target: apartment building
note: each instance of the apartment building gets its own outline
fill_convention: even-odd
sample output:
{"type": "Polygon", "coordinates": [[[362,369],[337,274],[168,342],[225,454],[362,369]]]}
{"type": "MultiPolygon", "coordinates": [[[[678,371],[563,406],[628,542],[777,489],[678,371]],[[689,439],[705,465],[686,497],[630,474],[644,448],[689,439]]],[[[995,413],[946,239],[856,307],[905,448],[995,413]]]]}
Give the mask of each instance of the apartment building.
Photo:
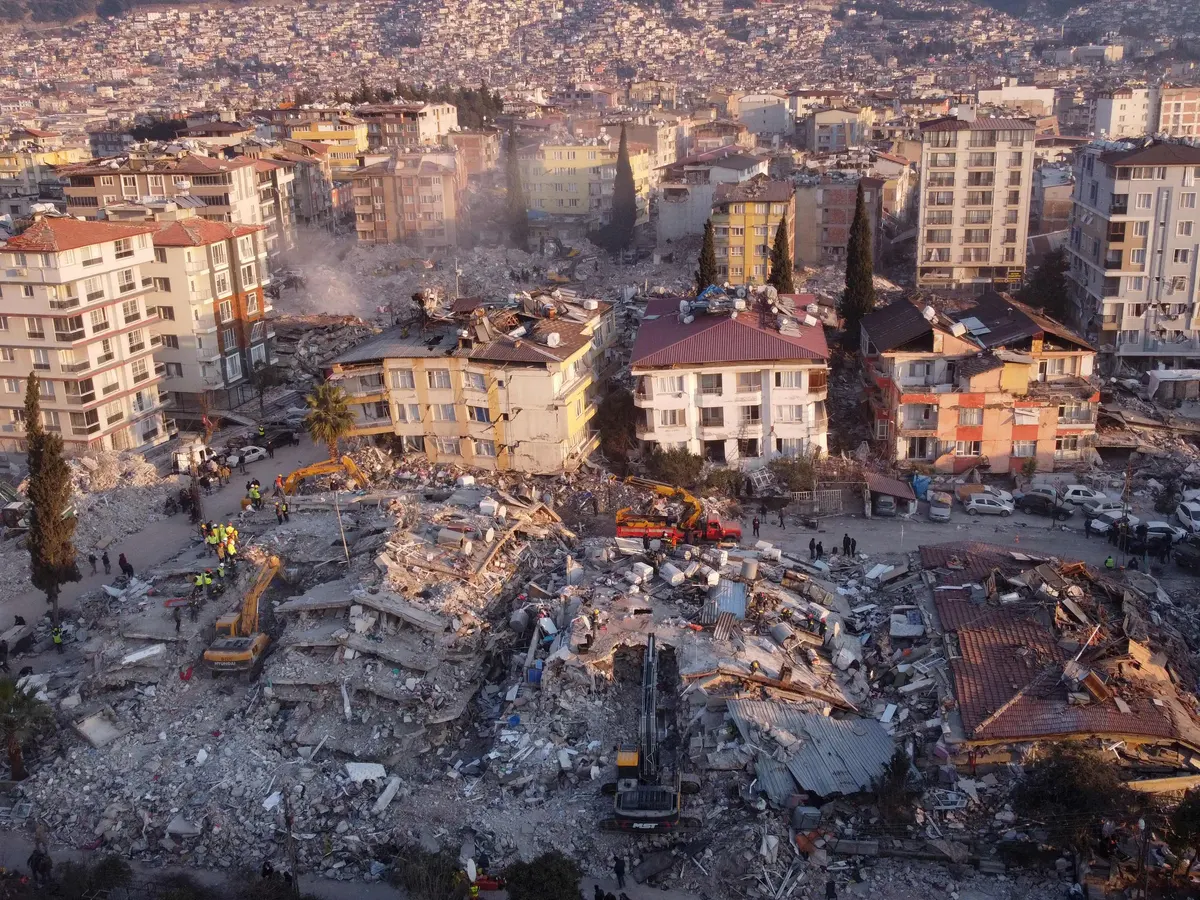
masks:
{"type": "Polygon", "coordinates": [[[405,243],[425,254],[445,253],[457,246],[460,233],[466,224],[465,196],[466,178],[461,176],[454,150],[402,153],[360,168],[351,174],[356,234],[359,241],[366,243],[405,243]]]}
{"type": "Polygon", "coordinates": [[[28,216],[30,204],[42,200],[62,200],[62,186],[57,173],[57,167],[86,161],[90,157],[85,149],[76,147],[64,148],[60,146],[59,136],[46,132],[21,129],[10,134],[8,140],[0,150],[0,212],[15,216],[28,216]]]}
{"type": "Polygon", "coordinates": [[[1156,126],[1152,130],[1155,135],[1177,138],[1200,138],[1200,86],[1174,86],[1163,84],[1157,89],[1156,126]]]}
{"type": "Polygon", "coordinates": [[[1114,90],[1097,92],[1088,102],[1088,136],[1113,139],[1124,137],[1136,137],[1150,132],[1157,116],[1157,104],[1154,90],[1146,86],[1130,85],[1114,90]]]}
{"type": "Polygon", "coordinates": [[[917,284],[921,286],[985,285],[1018,282],[1024,277],[1032,176],[1034,123],[1016,118],[981,118],[965,108],[957,117],[945,117],[921,124],[922,149],[919,219],[917,242],[917,284]]]}
{"type": "Polygon", "coordinates": [[[112,222],[147,224],[152,228],[153,260],[143,267],[143,274],[152,278],[153,288],[146,301],[158,312],[160,344],[155,355],[164,370],[164,386],[177,410],[198,410],[204,401],[232,408],[253,398],[249,377],[254,369],[273,362],[273,332],[264,317],[274,308],[263,290],[270,280],[267,271],[267,228],[210,221],[199,216],[200,207],[195,198],[185,197],[125,204],[105,210],[112,222]]]}
{"type": "MultiPolygon", "coordinates": [[[[789,222],[795,222],[796,207],[794,189],[790,182],[772,180],[760,175],[744,182],[718,185],[714,196],[711,218],[714,226],[714,241],[719,275],[723,282],[736,285],[765,283],[770,270],[769,255],[779,223],[786,214],[789,222]]],[[[789,227],[788,234],[792,259],[795,260],[794,247],[795,231],[789,227]]]]}
{"type": "Polygon", "coordinates": [[[657,207],[656,236],[660,245],[692,235],[702,234],[706,221],[710,218],[718,184],[743,182],[760,175],[765,176],[770,168],[767,157],[750,156],[741,152],[741,148],[727,146],[679,161],[661,170],[659,188],[661,194],[657,207]]]}
{"type": "MultiPolygon", "coordinates": [[[[328,161],[329,146],[321,144],[286,140],[277,145],[266,144],[259,139],[236,145],[231,152],[255,160],[257,165],[263,160],[279,164],[286,168],[288,174],[283,177],[276,176],[271,179],[271,186],[277,190],[272,199],[275,205],[274,212],[279,222],[285,222],[284,205],[290,206],[291,233],[294,234],[295,222],[319,226],[327,225],[332,217],[332,171],[328,161]]],[[[262,175],[263,170],[260,165],[257,177],[260,182],[260,200],[263,200],[262,175]]],[[[272,224],[265,219],[273,211],[263,210],[265,224],[272,224]]],[[[285,236],[281,233],[276,240],[283,241],[285,236]]]]}
{"type": "Polygon", "coordinates": [[[644,444],[664,450],[683,449],[717,463],[756,467],[774,458],[819,455],[827,450],[828,419],[826,409],[829,354],[822,325],[805,312],[812,295],[781,296],[783,313],[773,313],[755,301],[722,300],[700,305],[678,297],[652,297],[633,347],[630,365],[636,384],[634,402],[639,411],[635,434],[644,444]]]}
{"type": "Polygon", "coordinates": [[[861,346],[866,397],[872,411],[875,443],[895,462],[956,473],[979,467],[994,473],[1020,472],[1034,459],[1040,473],[1072,467],[1085,459],[1094,440],[1099,391],[1092,375],[1096,352],[1080,334],[1003,294],[987,291],[971,306],[949,314],[901,300],[868,315],[861,323],[861,346]]]}
{"type": "Polygon", "coordinates": [[[344,177],[359,166],[358,157],[369,149],[368,126],[362,119],[348,116],[340,116],[334,120],[316,119],[286,124],[286,135],[289,140],[321,143],[329,146],[328,160],[335,178],[344,177]]]}
{"type": "Polygon", "coordinates": [[[745,124],[735,121],[717,119],[693,124],[690,129],[687,151],[693,153],[703,153],[727,146],[734,146],[749,150],[754,148],[757,142],[756,137],[745,124]]]}
{"type": "MultiPolygon", "coordinates": [[[[585,230],[607,221],[611,213],[619,140],[607,135],[591,142],[569,138],[553,139],[518,150],[519,163],[528,206],[535,216],[552,216],[560,220],[574,220],[585,230]]],[[[629,146],[629,156],[636,192],[639,224],[648,220],[652,155],[648,149],[629,146]]]]}
{"type": "Polygon", "coordinates": [[[454,131],[447,135],[446,141],[458,154],[462,170],[467,178],[478,178],[498,169],[501,146],[501,135],[499,129],[489,128],[454,131]]]}
{"type": "Polygon", "coordinates": [[[1200,187],[1200,147],[1182,143],[1147,141],[1140,144],[1097,143],[1086,146],[1076,155],[1074,192],[1067,249],[1070,262],[1068,281],[1076,324],[1086,334],[1095,336],[1102,352],[1111,355],[1114,368],[1121,364],[1142,371],[1158,367],[1183,368],[1200,364],[1200,313],[1197,308],[1200,255],[1200,209],[1196,203],[1200,187]]]}
{"type": "Polygon", "coordinates": [[[259,201],[260,220],[265,229],[265,244],[267,252],[273,257],[294,250],[296,227],[296,202],[293,191],[297,165],[291,161],[283,158],[273,159],[260,158],[253,161],[259,201]]]}
{"type": "Polygon", "coordinates": [[[331,378],[350,394],[358,435],[391,435],[407,449],[426,453],[432,462],[541,474],[557,474],[575,469],[598,444],[598,433],[592,423],[603,384],[615,364],[616,324],[612,304],[593,300],[565,303],[540,294],[519,307],[487,310],[476,301],[456,300],[452,312],[434,317],[424,329],[404,325],[384,332],[334,359],[331,378]]]}
{"type": "Polygon", "coordinates": [[[368,147],[371,151],[405,150],[420,146],[436,146],[444,143],[449,134],[458,128],[457,106],[444,102],[408,102],[404,103],[374,104],[355,108],[355,117],[366,123],[368,147]]]}
{"type": "Polygon", "coordinates": [[[22,232],[0,245],[0,377],[3,383],[0,407],[0,450],[19,451],[23,440],[23,403],[28,373],[35,370],[41,380],[41,402],[45,428],[61,434],[69,451],[134,449],[166,440],[168,431],[159,390],[165,372],[156,362],[158,312],[148,299],[154,285],[146,270],[153,260],[152,227],[39,216],[22,232]]]}
{"type": "Polygon", "coordinates": [[[830,173],[819,177],[801,176],[795,180],[795,216],[788,220],[794,223],[794,261],[796,265],[818,266],[836,264],[844,265],[850,230],[856,210],[858,184],[862,184],[872,242],[873,260],[877,265],[883,250],[884,179],[865,176],[852,176],[830,173]]]}
{"type": "Polygon", "coordinates": [[[875,116],[871,107],[857,108],[816,109],[809,112],[802,121],[798,130],[803,146],[810,151],[822,153],[838,152],[864,145],[871,134],[875,116]]]}

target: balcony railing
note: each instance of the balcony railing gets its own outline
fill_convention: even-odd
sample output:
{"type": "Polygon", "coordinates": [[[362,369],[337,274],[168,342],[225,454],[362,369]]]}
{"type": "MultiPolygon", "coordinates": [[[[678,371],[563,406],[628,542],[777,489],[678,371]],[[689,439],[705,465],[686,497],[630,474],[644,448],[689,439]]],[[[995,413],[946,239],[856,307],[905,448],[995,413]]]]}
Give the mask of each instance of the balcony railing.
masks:
{"type": "Polygon", "coordinates": [[[60,367],[64,373],[77,373],[85,371],[89,368],[90,364],[87,360],[66,364],[61,364],[60,367]]]}
{"type": "Polygon", "coordinates": [[[77,296],[49,301],[49,308],[53,311],[63,311],[78,308],[81,304],[81,299],[77,296]]]}
{"type": "Polygon", "coordinates": [[[85,337],[85,330],[82,328],[67,332],[57,331],[55,333],[55,341],[68,343],[80,340],[85,337]]]}

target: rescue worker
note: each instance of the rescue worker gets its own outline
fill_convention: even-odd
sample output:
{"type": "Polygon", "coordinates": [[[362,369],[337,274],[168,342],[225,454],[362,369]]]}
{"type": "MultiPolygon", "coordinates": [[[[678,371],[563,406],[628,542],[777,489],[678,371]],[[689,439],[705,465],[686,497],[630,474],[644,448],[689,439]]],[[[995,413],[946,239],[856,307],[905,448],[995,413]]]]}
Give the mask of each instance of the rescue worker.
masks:
{"type": "Polygon", "coordinates": [[[206,542],[209,551],[215,556],[216,554],[216,546],[219,541],[217,529],[211,528],[209,532],[206,542]]]}
{"type": "Polygon", "coordinates": [[[1113,556],[1110,554],[1106,559],[1104,563],[1104,567],[1108,570],[1113,570],[1117,567],[1113,556]]]}
{"type": "Polygon", "coordinates": [[[193,586],[193,597],[200,595],[203,591],[204,587],[204,580],[203,573],[198,572],[195,576],[193,586]]]}
{"type": "Polygon", "coordinates": [[[203,580],[205,592],[208,598],[212,598],[214,594],[213,589],[212,569],[206,569],[203,574],[203,580]]]}
{"type": "Polygon", "coordinates": [[[226,568],[223,560],[218,566],[216,572],[219,583],[223,584],[226,574],[226,568]]]}
{"type": "Polygon", "coordinates": [[[277,519],[277,524],[282,525],[284,521],[282,510],[282,504],[278,501],[275,502],[274,508],[277,519]]]}
{"type": "Polygon", "coordinates": [[[286,499],[283,499],[280,505],[282,514],[283,516],[283,520],[285,523],[290,521],[289,512],[289,505],[286,499]]]}
{"type": "Polygon", "coordinates": [[[264,425],[259,425],[257,429],[257,434],[259,441],[260,445],[264,442],[265,436],[266,434],[264,425]]]}
{"type": "Polygon", "coordinates": [[[52,640],[55,646],[56,651],[61,654],[64,650],[63,641],[63,631],[60,625],[56,625],[52,631],[52,640]]]}
{"type": "Polygon", "coordinates": [[[226,559],[230,567],[231,572],[236,576],[237,554],[235,539],[231,537],[226,544],[226,559]]]}
{"type": "Polygon", "coordinates": [[[222,565],[223,563],[226,552],[226,543],[219,541],[216,546],[216,552],[218,560],[222,565]]]}
{"type": "Polygon", "coordinates": [[[282,474],[278,474],[273,485],[273,495],[278,496],[282,496],[284,492],[284,482],[282,474]]]}
{"type": "Polygon", "coordinates": [[[260,510],[262,505],[262,498],[260,488],[256,485],[252,484],[249,493],[249,497],[253,506],[256,510],[260,510]]]}
{"type": "Polygon", "coordinates": [[[105,548],[101,555],[101,560],[106,575],[111,574],[111,563],[108,552],[105,548]]]}
{"type": "Polygon", "coordinates": [[[226,541],[228,537],[226,525],[218,523],[216,527],[218,543],[222,543],[226,541]]]}

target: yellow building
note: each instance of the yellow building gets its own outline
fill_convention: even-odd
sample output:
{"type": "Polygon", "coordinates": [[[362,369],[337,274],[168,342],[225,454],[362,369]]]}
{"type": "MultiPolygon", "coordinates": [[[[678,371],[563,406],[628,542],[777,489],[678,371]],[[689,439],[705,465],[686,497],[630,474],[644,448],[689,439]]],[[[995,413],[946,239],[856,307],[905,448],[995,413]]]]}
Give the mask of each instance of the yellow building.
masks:
{"type": "Polygon", "coordinates": [[[367,151],[369,140],[367,123],[360,119],[343,115],[335,120],[315,120],[288,125],[288,137],[293,140],[322,143],[330,146],[329,163],[335,176],[359,168],[358,156],[367,151]]]}
{"type": "Polygon", "coordinates": [[[548,475],[573,470],[598,444],[598,433],[592,425],[600,388],[608,374],[617,330],[612,304],[591,300],[567,302],[541,295],[527,299],[521,309],[487,310],[467,299],[454,301],[454,315],[433,316],[428,328],[393,327],[335,359],[331,379],[347,391],[356,420],[353,435],[393,435],[409,450],[425,453],[432,462],[548,475]]]}
{"type": "Polygon", "coordinates": [[[761,175],[744,182],[719,184],[716,189],[711,217],[714,227],[714,242],[719,276],[722,280],[735,285],[765,283],[770,271],[770,253],[779,223],[786,213],[790,227],[786,229],[789,245],[789,255],[794,263],[795,198],[793,185],[789,182],[773,180],[761,175]]]}
{"type": "MultiPolygon", "coordinates": [[[[572,138],[553,140],[519,151],[520,170],[528,208],[536,214],[589,218],[597,224],[607,221],[611,213],[619,143],[616,138],[603,135],[595,140],[585,141],[572,138]]],[[[654,157],[649,148],[630,143],[629,154],[637,198],[639,225],[648,220],[650,183],[654,157]]]]}

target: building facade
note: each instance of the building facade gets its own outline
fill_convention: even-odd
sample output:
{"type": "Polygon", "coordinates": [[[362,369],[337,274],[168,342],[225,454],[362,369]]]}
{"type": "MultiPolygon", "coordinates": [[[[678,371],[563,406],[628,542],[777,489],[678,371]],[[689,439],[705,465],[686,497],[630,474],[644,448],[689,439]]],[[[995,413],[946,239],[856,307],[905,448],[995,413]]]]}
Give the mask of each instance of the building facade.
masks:
{"type": "Polygon", "coordinates": [[[1019,282],[1024,276],[1032,176],[1034,124],[1026,120],[1009,118],[976,118],[971,110],[962,117],[945,117],[921,125],[922,149],[920,200],[917,246],[917,285],[922,286],[988,285],[1019,282]]]}
{"type": "MultiPolygon", "coordinates": [[[[606,135],[593,141],[553,140],[518,150],[519,162],[528,208],[536,214],[567,218],[594,225],[606,222],[611,214],[619,141],[606,135]]],[[[636,192],[639,224],[648,220],[652,156],[649,150],[630,148],[629,154],[636,192]]]]}
{"type": "Polygon", "coordinates": [[[1148,142],[1141,145],[1092,144],[1079,151],[1075,165],[1075,185],[1067,248],[1069,259],[1068,281],[1076,324],[1085,334],[1092,335],[1112,363],[1141,371],[1162,366],[1174,368],[1192,367],[1200,362],[1200,313],[1197,308],[1200,243],[1200,147],[1173,142],[1148,142]]]}
{"type": "MultiPolygon", "coordinates": [[[[792,223],[796,217],[795,193],[791,183],[758,176],[745,182],[719,184],[715,191],[711,218],[714,228],[714,241],[719,277],[725,282],[736,285],[764,284],[770,272],[770,253],[777,229],[784,216],[792,223]]],[[[791,260],[795,261],[795,230],[789,226],[787,233],[791,260]]]]}
{"type": "Polygon", "coordinates": [[[41,403],[45,428],[61,435],[68,451],[138,449],[167,439],[167,423],[159,387],[165,375],[152,356],[159,345],[157,308],[148,300],[154,285],[146,270],[154,258],[151,226],[87,222],[69,218],[39,217],[24,231],[0,245],[2,283],[0,287],[0,377],[3,381],[0,421],[0,449],[14,451],[22,448],[24,393],[29,372],[36,372],[41,382],[41,403]]]}
{"type": "Polygon", "coordinates": [[[740,148],[726,147],[680,161],[662,170],[659,186],[660,196],[657,208],[656,236],[660,245],[691,235],[701,235],[706,222],[712,214],[713,202],[718,184],[743,182],[768,172],[769,162],[767,158],[751,156],[740,152],[740,148]]]}
{"type": "Polygon", "coordinates": [[[358,156],[368,150],[368,125],[357,117],[342,116],[332,120],[321,119],[289,124],[287,128],[287,136],[290,140],[323,143],[330,147],[328,161],[335,177],[344,177],[359,166],[358,156]]]}
{"type": "Polygon", "coordinates": [[[1148,133],[1154,126],[1156,114],[1156,99],[1151,87],[1131,85],[1114,90],[1099,92],[1091,98],[1088,104],[1088,135],[1092,137],[1114,139],[1125,137],[1136,137],[1148,133]]]}
{"type": "Polygon", "coordinates": [[[368,148],[373,151],[402,150],[411,149],[417,146],[436,146],[445,142],[448,135],[458,128],[457,106],[443,102],[413,102],[409,103],[376,104],[359,107],[355,110],[355,116],[366,123],[368,148]]]}
{"type": "Polygon", "coordinates": [[[804,312],[805,295],[793,295],[791,312],[781,317],[750,301],[742,311],[720,306],[682,312],[681,297],[652,298],[643,321],[633,348],[630,365],[637,383],[634,401],[640,412],[635,434],[643,444],[664,450],[683,449],[717,463],[754,467],[775,458],[820,455],[827,450],[828,419],[826,409],[829,356],[822,325],[804,312]]]}
{"type": "Polygon", "coordinates": [[[460,178],[456,154],[448,150],[399,154],[356,170],[351,177],[354,206],[356,235],[362,243],[405,243],[426,254],[446,253],[457,246],[460,231],[465,225],[465,178],[460,178]]]}
{"type": "Polygon", "coordinates": [[[839,177],[831,174],[815,179],[811,177],[797,179],[795,188],[796,198],[795,215],[790,219],[795,225],[795,265],[819,266],[845,263],[849,234],[856,208],[858,184],[862,184],[872,242],[873,261],[878,261],[882,254],[884,191],[885,180],[868,176],[856,177],[839,177]]]}
{"type": "Polygon", "coordinates": [[[494,171],[498,168],[501,147],[500,130],[491,128],[455,131],[446,136],[446,142],[455,149],[461,162],[463,170],[467,178],[477,178],[494,171]]]}
{"type": "Polygon", "coordinates": [[[1157,135],[1176,138],[1200,138],[1200,86],[1173,86],[1165,84],[1157,88],[1157,101],[1156,106],[1157,122],[1153,132],[1157,135]]]}
{"type": "Polygon", "coordinates": [[[872,410],[875,442],[891,460],[903,465],[930,466],[938,471],[958,473],[977,467],[994,473],[1023,472],[1033,459],[1040,473],[1072,467],[1086,458],[1094,437],[1100,390],[1093,379],[1095,351],[1079,334],[1002,294],[988,291],[972,306],[949,315],[901,300],[867,315],[861,324],[861,346],[866,397],[872,410]]]}

